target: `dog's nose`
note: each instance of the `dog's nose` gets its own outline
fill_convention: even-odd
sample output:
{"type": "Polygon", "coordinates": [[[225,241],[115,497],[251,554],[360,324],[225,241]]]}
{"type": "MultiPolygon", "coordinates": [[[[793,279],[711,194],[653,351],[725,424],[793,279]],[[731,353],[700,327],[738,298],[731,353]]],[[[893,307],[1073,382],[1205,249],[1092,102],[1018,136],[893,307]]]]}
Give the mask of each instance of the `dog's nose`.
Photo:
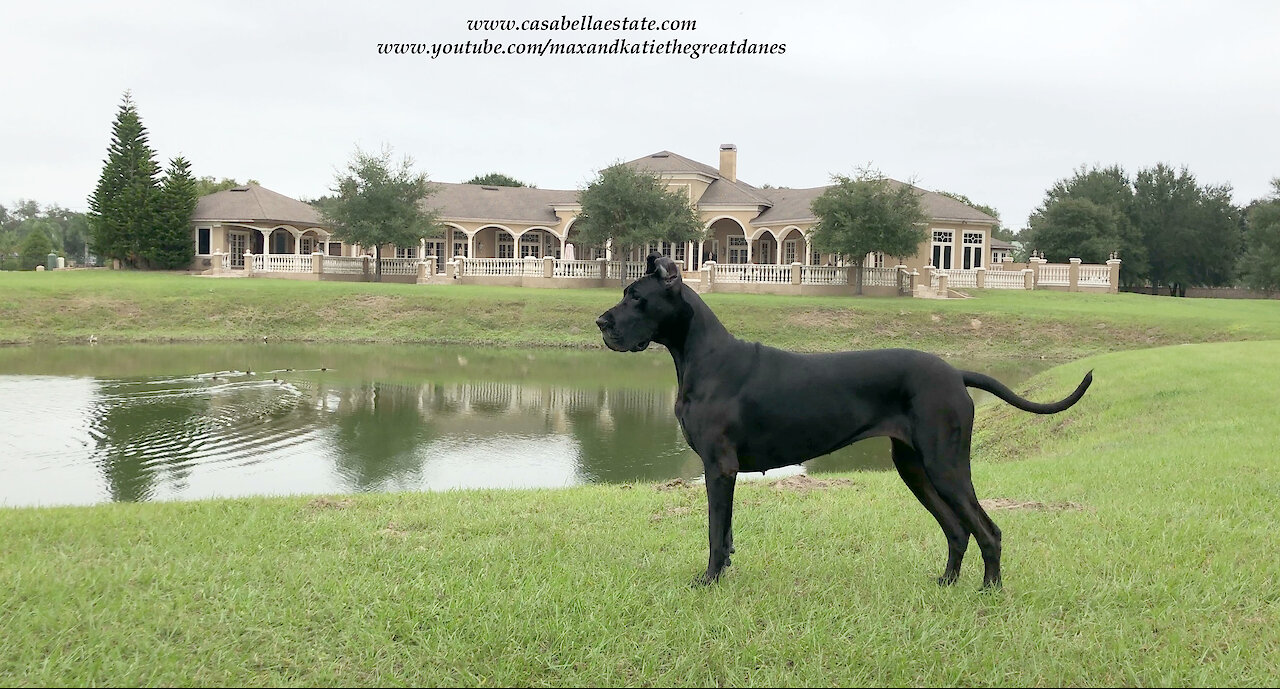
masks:
{"type": "Polygon", "coordinates": [[[603,330],[608,326],[609,322],[605,315],[601,315],[603,316],[598,317],[595,322],[599,329],[603,330]]]}

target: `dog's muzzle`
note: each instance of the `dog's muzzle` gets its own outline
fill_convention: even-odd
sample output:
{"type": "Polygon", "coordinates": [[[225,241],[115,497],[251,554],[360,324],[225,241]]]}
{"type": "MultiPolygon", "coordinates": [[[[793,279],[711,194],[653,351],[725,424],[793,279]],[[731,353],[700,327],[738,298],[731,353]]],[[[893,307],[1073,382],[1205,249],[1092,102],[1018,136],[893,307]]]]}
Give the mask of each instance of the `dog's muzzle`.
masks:
{"type": "Polygon", "coordinates": [[[606,314],[596,319],[596,323],[601,332],[603,340],[607,347],[614,351],[623,352],[637,352],[645,350],[649,345],[651,341],[647,339],[641,341],[633,345],[628,346],[621,341],[613,330],[613,320],[606,314]]]}

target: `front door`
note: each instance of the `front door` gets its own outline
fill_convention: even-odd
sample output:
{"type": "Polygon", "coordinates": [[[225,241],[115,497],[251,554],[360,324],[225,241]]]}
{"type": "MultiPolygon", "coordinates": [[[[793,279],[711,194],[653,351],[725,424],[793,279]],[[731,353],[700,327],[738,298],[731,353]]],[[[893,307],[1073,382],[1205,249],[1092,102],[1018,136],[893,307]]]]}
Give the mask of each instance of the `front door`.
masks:
{"type": "Polygon", "coordinates": [[[244,255],[248,246],[248,233],[244,232],[230,231],[228,235],[230,258],[230,264],[232,268],[241,269],[245,268],[244,255]]]}

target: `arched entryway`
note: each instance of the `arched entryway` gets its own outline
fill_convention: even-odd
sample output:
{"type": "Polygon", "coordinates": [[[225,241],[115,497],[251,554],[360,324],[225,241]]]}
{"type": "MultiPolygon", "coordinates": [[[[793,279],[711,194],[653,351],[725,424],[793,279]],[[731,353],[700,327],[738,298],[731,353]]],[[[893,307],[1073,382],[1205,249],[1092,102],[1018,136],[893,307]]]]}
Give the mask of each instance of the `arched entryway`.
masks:
{"type": "Polygon", "coordinates": [[[811,263],[806,251],[807,241],[803,233],[798,227],[793,226],[784,229],[780,235],[779,246],[779,253],[780,263],[787,265],[798,262],[806,265],[811,263]]]}
{"type": "Polygon", "coordinates": [[[575,228],[576,223],[571,223],[566,230],[566,244],[573,244],[573,258],[577,260],[592,260],[607,257],[607,252],[605,246],[588,246],[581,241],[581,233],[575,228]]]}
{"type": "Polygon", "coordinates": [[[531,228],[520,234],[517,240],[516,257],[523,258],[531,256],[537,258],[548,256],[559,258],[561,251],[561,241],[547,228],[531,228]]]}
{"type": "Polygon", "coordinates": [[[745,229],[737,220],[731,217],[723,217],[713,220],[708,226],[708,235],[703,244],[703,261],[715,260],[720,263],[748,263],[750,259],[750,247],[745,229]]]}
{"type": "Polygon", "coordinates": [[[496,225],[489,225],[479,229],[473,236],[474,258],[517,258],[516,233],[504,226],[496,225]]]}

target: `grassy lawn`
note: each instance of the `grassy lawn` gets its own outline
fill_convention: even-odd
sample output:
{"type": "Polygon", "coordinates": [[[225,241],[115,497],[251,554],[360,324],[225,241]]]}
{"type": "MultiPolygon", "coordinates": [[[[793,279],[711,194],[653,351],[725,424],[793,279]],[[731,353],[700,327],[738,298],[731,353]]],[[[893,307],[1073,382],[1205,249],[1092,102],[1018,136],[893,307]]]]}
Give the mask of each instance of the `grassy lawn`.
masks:
{"type": "MultiPolygon", "coordinates": [[[[1,511],[0,681],[7,685],[441,685],[1133,685],[1274,686],[1280,678],[1280,502],[1280,435],[1280,342],[1238,342],[1116,352],[1058,366],[1031,380],[1030,392],[1055,396],[1093,367],[1097,381],[1081,404],[1059,416],[1037,417],[994,404],[979,411],[974,480],[981,498],[1004,498],[1023,507],[991,512],[1005,534],[1005,589],[980,594],[981,565],[975,545],[958,586],[943,590],[931,582],[943,566],[944,540],[935,523],[893,474],[849,474],[850,483],[804,490],[756,482],[739,487],[735,514],[738,555],[722,583],[703,590],[686,585],[706,563],[705,499],[699,487],[599,486],[559,490],[236,500],[1,511]]],[[[1022,296],[1092,323],[1105,303],[1108,323],[1137,322],[1158,331],[1181,322],[1204,339],[1259,338],[1275,328],[1274,304],[1036,294],[1022,296]]],[[[718,308],[783,314],[790,303],[819,312],[1004,317],[1044,323],[1021,300],[994,295],[958,303],[715,298],[718,308]]],[[[514,293],[365,286],[366,294],[462,312],[467,302],[508,303],[533,330],[531,312],[586,313],[613,298],[601,292],[538,294],[517,302],[514,293]]],[[[137,285],[177,285],[185,296],[115,295],[121,299],[208,303],[198,290],[234,290],[248,302],[286,304],[300,286],[263,280],[235,286],[177,279],[137,285]]],[[[332,285],[307,285],[339,299],[354,294],[332,285]]],[[[20,289],[56,299],[52,282],[20,289]]]]}
{"type": "MultiPolygon", "coordinates": [[[[265,335],[277,341],[380,342],[539,347],[600,347],[593,318],[619,299],[614,289],[568,290],[291,281],[274,279],[211,279],[179,275],[100,271],[68,271],[49,273],[0,273],[0,344],[74,343],[96,336],[100,342],[259,341],[265,335]]],[[[903,346],[966,358],[1039,356],[1063,360],[1103,352],[1189,342],[1280,339],[1280,305],[1273,301],[1181,299],[1128,294],[1105,295],[986,290],[973,299],[948,301],[890,298],[826,298],[712,294],[705,299],[737,336],[795,350],[816,351],[903,346]]]]}

